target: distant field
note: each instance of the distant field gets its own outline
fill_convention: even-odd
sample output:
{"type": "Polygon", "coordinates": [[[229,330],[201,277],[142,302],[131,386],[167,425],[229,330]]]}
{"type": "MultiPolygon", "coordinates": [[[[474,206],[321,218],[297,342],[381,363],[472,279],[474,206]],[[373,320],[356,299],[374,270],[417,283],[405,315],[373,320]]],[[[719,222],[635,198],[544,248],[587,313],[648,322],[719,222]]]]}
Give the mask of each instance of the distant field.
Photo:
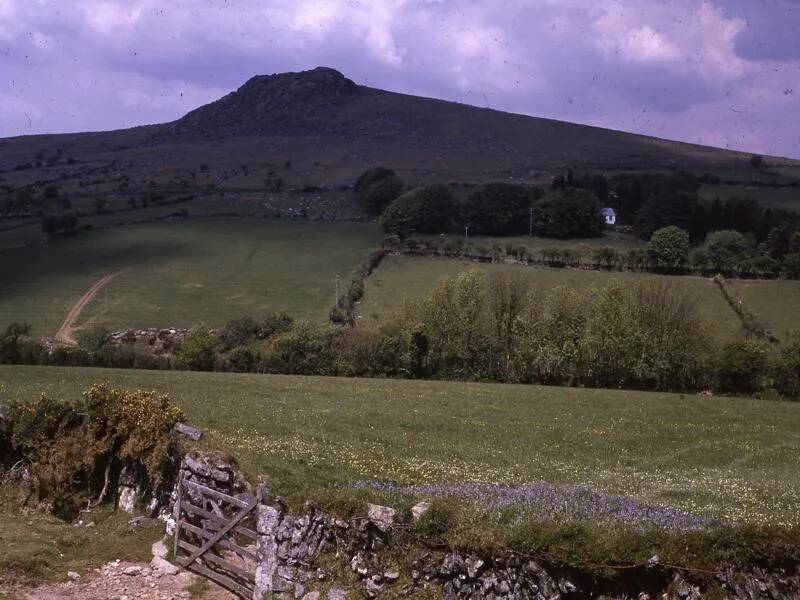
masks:
{"type": "Polygon", "coordinates": [[[731,339],[740,332],[740,321],[727,305],[715,285],[708,279],[693,277],[666,276],[638,273],[569,269],[556,269],[499,264],[485,264],[468,261],[442,258],[390,256],[385,259],[380,266],[366,281],[364,299],[358,307],[357,313],[365,323],[379,321],[386,312],[400,305],[403,301],[424,297],[442,277],[455,275],[472,268],[480,268],[486,270],[520,270],[531,278],[532,283],[546,289],[564,285],[581,288],[603,284],[613,277],[633,281],[652,279],[660,281],[668,280],[679,286],[683,286],[699,299],[699,310],[706,320],[713,324],[720,339],[731,339]]]}
{"type": "Polygon", "coordinates": [[[0,399],[32,399],[43,391],[56,398],[74,398],[94,382],[109,382],[118,387],[141,388],[170,393],[192,421],[207,429],[207,443],[233,451],[247,470],[268,476],[277,492],[288,495],[312,494],[327,484],[364,480],[388,480],[403,484],[443,482],[483,482],[516,484],[526,482],[584,483],[650,503],[671,505],[688,511],[746,522],[800,524],[800,471],[795,466],[800,447],[800,404],[794,403],[607,390],[445,382],[374,380],[307,377],[9,366],[0,366],[0,399]]]}
{"type": "Polygon", "coordinates": [[[334,279],[337,272],[344,279],[380,241],[378,229],[372,224],[291,222],[267,219],[191,219],[114,228],[88,233],[25,249],[0,253],[0,325],[16,320],[32,323],[36,335],[53,335],[74,303],[104,274],[119,272],[118,276],[89,303],[78,324],[99,323],[109,327],[190,326],[202,323],[212,327],[222,325],[229,319],[247,314],[255,316],[268,309],[285,310],[299,318],[324,319],[334,300],[334,279]]]}
{"type": "Polygon", "coordinates": [[[788,333],[800,333],[800,281],[778,280],[765,281],[761,280],[732,280],[734,287],[739,293],[747,306],[758,318],[765,322],[774,334],[780,339],[785,339],[788,333]]]}
{"type": "Polygon", "coordinates": [[[751,197],[757,200],[764,208],[768,208],[800,211],[800,187],[783,187],[719,185],[711,186],[702,186],[700,193],[702,198],[709,203],[718,198],[723,202],[732,197],[751,197]]]}

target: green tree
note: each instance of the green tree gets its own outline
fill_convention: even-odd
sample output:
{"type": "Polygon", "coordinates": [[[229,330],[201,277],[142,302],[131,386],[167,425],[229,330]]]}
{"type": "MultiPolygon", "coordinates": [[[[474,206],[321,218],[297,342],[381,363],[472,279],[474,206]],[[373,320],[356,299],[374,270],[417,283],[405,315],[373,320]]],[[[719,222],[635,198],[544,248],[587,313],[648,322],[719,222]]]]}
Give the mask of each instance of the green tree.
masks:
{"type": "Polygon", "coordinates": [[[762,167],[764,162],[762,156],[758,155],[753,155],[750,159],[750,163],[753,168],[758,169],[762,167]]]}
{"type": "Polygon", "coordinates": [[[382,179],[396,176],[395,171],[387,167],[377,166],[365,170],[356,180],[353,187],[354,192],[358,194],[362,192],[375,183],[382,179]]]}
{"type": "Polygon", "coordinates": [[[200,371],[209,371],[213,370],[216,358],[215,350],[217,343],[215,336],[203,325],[192,330],[181,343],[176,352],[176,356],[180,365],[186,369],[200,371]]]}
{"type": "Polygon", "coordinates": [[[504,235],[527,234],[529,227],[529,213],[534,196],[532,188],[528,186],[503,183],[491,183],[475,190],[462,205],[462,218],[476,234],[489,235],[504,235]]]}
{"type": "Polygon", "coordinates": [[[357,194],[360,203],[366,212],[377,215],[381,214],[389,204],[397,198],[403,192],[403,183],[400,178],[394,175],[379,179],[364,187],[357,194]]]}
{"type": "Polygon", "coordinates": [[[381,218],[381,225],[386,233],[398,235],[404,237],[414,233],[443,233],[451,228],[457,208],[456,199],[451,189],[445,185],[438,184],[417,188],[405,193],[393,201],[386,209],[381,218]]]}
{"type": "Polygon", "coordinates": [[[718,271],[731,272],[736,270],[740,262],[750,258],[753,252],[753,245],[751,241],[738,231],[730,230],[722,230],[709,233],[701,248],[703,255],[710,266],[718,271]]]}
{"type": "Polygon", "coordinates": [[[535,202],[533,206],[534,232],[538,235],[547,237],[566,238],[595,237],[601,235],[604,228],[604,223],[601,217],[599,201],[592,191],[573,188],[565,188],[548,192],[543,198],[535,202]]]}
{"type": "Polygon", "coordinates": [[[683,229],[676,226],[668,226],[655,231],[648,243],[648,253],[652,261],[657,267],[666,268],[678,268],[684,266],[688,260],[688,256],[690,245],[690,241],[688,233],[683,229]]]}

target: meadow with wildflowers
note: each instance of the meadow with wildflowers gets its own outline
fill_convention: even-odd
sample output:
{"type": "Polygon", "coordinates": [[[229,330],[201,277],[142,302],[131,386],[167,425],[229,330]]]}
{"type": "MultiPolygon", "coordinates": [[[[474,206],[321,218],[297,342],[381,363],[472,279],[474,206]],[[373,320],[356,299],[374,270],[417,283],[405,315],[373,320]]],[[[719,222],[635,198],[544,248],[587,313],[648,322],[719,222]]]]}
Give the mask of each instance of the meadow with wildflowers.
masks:
{"type": "Polygon", "coordinates": [[[537,497],[568,508],[579,518],[596,519],[601,504],[606,514],[657,515],[645,521],[719,522],[766,526],[800,526],[800,473],[795,464],[800,452],[800,403],[628,391],[448,382],[15,366],[0,366],[0,400],[35,398],[43,391],[54,398],[74,398],[97,382],[112,382],[115,387],[165,392],[207,434],[204,443],[231,451],[248,471],[266,476],[277,493],[300,498],[341,486],[365,488],[382,494],[396,492],[414,499],[461,496],[497,508],[542,509],[537,497]]]}

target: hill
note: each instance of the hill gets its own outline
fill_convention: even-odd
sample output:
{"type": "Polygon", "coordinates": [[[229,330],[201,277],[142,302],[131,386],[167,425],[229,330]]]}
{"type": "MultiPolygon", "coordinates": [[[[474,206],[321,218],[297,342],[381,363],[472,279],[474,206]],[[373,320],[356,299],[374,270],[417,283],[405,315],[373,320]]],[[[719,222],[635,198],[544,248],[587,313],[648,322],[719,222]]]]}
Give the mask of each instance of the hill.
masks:
{"type": "MultiPolygon", "coordinates": [[[[319,68],[310,71],[254,77],[228,96],[194,110],[175,122],[109,132],[27,136],[0,140],[0,199],[31,185],[39,192],[49,183],[57,183],[63,193],[80,196],[103,194],[142,194],[155,189],[162,193],[211,189],[242,193],[292,187],[347,185],[369,164],[391,164],[408,182],[435,181],[477,182],[490,180],[535,179],[570,168],[602,170],[647,169],[682,169],[753,173],[746,154],[499,111],[359,86],[333,69],[319,68]]],[[[775,158],[766,161],[774,169],[796,169],[800,162],[775,158]]]]}

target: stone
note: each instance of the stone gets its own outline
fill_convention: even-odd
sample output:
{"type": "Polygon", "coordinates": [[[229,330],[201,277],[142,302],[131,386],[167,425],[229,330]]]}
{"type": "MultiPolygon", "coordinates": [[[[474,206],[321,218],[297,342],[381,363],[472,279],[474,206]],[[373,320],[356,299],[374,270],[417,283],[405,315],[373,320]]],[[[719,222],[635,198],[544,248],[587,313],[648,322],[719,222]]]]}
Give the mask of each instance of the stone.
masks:
{"type": "Polygon", "coordinates": [[[294,598],[299,599],[303,597],[305,590],[304,586],[301,582],[297,582],[295,585],[294,592],[294,598]]]}
{"type": "Polygon", "coordinates": [[[362,553],[359,552],[352,557],[350,565],[353,572],[361,576],[367,576],[368,570],[365,559],[362,553]]]}
{"type": "Polygon", "coordinates": [[[154,556],[150,564],[151,568],[160,575],[176,575],[180,572],[180,568],[174,565],[162,557],[154,556]]]}
{"type": "Polygon", "coordinates": [[[414,522],[419,521],[428,511],[430,507],[430,503],[426,502],[419,502],[413,506],[411,510],[412,514],[412,518],[414,522]]]}
{"type": "Polygon", "coordinates": [[[186,423],[176,423],[174,427],[174,431],[194,441],[197,441],[201,439],[203,435],[203,431],[186,423]]]}
{"type": "Polygon", "coordinates": [[[388,531],[394,523],[394,519],[396,514],[396,510],[392,508],[384,506],[372,504],[368,504],[367,511],[368,518],[380,531],[384,532],[388,531]]]}
{"type": "Polygon", "coordinates": [[[134,565],[127,567],[121,572],[125,575],[130,576],[136,576],[140,575],[142,571],[141,567],[134,565]]]}
{"type": "Polygon", "coordinates": [[[347,600],[347,595],[346,591],[340,588],[332,588],[327,595],[327,600],[347,600]]]}
{"type": "Polygon", "coordinates": [[[119,486],[118,491],[118,508],[124,512],[131,514],[135,511],[139,495],[135,487],[125,485],[123,486],[119,486]]]}
{"type": "Polygon", "coordinates": [[[163,539],[152,544],[151,548],[151,552],[152,556],[164,559],[168,556],[168,548],[163,539]]]}
{"type": "Polygon", "coordinates": [[[313,591],[308,593],[303,596],[303,600],[320,600],[320,593],[316,591],[313,591]]]}
{"type": "Polygon", "coordinates": [[[393,582],[397,580],[398,579],[400,575],[399,571],[393,570],[391,571],[387,571],[383,573],[383,577],[389,582],[393,582]]]}
{"type": "Polygon", "coordinates": [[[68,571],[67,574],[68,578],[72,580],[77,580],[81,578],[80,574],[76,572],[72,571],[68,571]]]}

